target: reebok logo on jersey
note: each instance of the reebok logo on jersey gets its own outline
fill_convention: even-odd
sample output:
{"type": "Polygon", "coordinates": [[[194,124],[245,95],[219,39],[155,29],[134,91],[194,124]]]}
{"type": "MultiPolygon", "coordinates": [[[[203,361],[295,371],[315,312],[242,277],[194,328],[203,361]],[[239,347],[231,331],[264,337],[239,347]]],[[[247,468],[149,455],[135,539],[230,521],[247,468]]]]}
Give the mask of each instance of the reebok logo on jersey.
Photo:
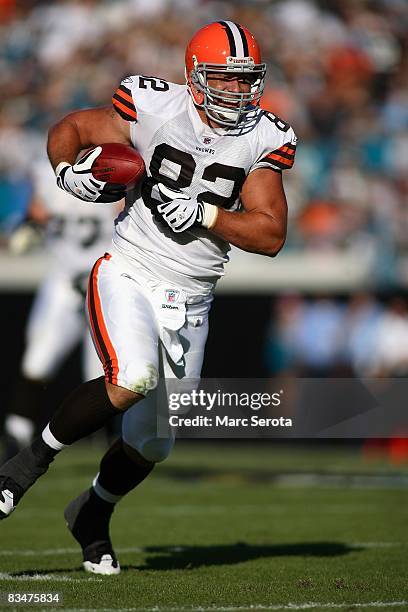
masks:
{"type": "Polygon", "coordinates": [[[177,306],[172,305],[168,304],[162,304],[161,308],[164,309],[180,310],[179,309],[179,307],[177,306]]]}
{"type": "Polygon", "coordinates": [[[203,153],[208,153],[212,155],[215,155],[215,150],[211,148],[205,147],[196,146],[196,150],[203,153]]]}

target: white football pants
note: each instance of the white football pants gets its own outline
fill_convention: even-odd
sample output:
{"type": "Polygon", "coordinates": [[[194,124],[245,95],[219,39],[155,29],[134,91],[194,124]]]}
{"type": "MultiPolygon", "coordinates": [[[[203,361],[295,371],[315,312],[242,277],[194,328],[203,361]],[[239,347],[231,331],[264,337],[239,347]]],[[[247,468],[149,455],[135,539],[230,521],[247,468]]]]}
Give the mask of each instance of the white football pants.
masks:
{"type": "Polygon", "coordinates": [[[198,383],[201,371],[208,332],[208,315],[212,299],[211,295],[202,296],[190,295],[180,287],[163,283],[135,264],[130,264],[123,256],[107,254],[97,261],[91,273],[88,291],[87,307],[90,327],[95,346],[104,368],[106,381],[146,396],[124,413],[122,434],[125,442],[136,450],[147,460],[157,462],[166,458],[170,452],[174,442],[172,431],[168,430],[167,437],[158,437],[156,401],[158,379],[192,379],[198,383]]]}

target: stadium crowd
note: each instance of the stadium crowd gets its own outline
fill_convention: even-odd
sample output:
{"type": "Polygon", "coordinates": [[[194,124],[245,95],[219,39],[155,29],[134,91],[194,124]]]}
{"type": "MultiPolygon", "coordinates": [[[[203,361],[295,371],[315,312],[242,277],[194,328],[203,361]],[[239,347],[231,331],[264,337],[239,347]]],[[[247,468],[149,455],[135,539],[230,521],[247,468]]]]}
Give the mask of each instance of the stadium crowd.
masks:
{"type": "Polygon", "coordinates": [[[203,0],[61,0],[50,2],[35,0],[0,0],[0,229],[5,235],[18,223],[30,193],[30,160],[39,147],[43,147],[44,135],[49,125],[71,109],[107,103],[123,75],[141,73],[183,82],[184,48],[189,36],[205,22],[223,18],[243,22],[258,35],[269,69],[268,86],[263,105],[293,124],[300,140],[295,168],[286,178],[291,220],[287,249],[371,251],[388,270],[408,252],[408,51],[406,34],[408,27],[408,4],[403,0],[303,0],[226,2],[203,0]]]}
{"type": "Polygon", "coordinates": [[[278,298],[274,303],[269,330],[266,335],[265,354],[265,364],[271,374],[288,374],[304,377],[320,378],[325,377],[408,377],[408,302],[404,297],[395,295],[386,299],[379,300],[369,293],[358,293],[346,300],[335,299],[324,296],[307,299],[299,295],[290,295],[278,298]]]}
{"type": "MultiPolygon", "coordinates": [[[[243,22],[258,35],[269,68],[268,87],[263,100],[264,106],[293,123],[300,140],[295,167],[285,178],[291,216],[286,250],[354,250],[357,257],[373,252],[378,286],[387,278],[389,285],[397,266],[401,267],[408,252],[408,51],[406,34],[408,29],[408,4],[403,0],[292,0],[224,2],[207,0],[27,0],[0,0],[0,244],[6,245],[8,235],[23,217],[31,191],[30,162],[44,146],[44,139],[48,126],[71,109],[107,103],[121,78],[134,73],[152,74],[183,83],[184,47],[190,35],[205,22],[222,18],[243,22]]],[[[344,306],[331,302],[332,322],[344,306]]],[[[309,307],[322,308],[329,303],[319,301],[309,307]]]]}

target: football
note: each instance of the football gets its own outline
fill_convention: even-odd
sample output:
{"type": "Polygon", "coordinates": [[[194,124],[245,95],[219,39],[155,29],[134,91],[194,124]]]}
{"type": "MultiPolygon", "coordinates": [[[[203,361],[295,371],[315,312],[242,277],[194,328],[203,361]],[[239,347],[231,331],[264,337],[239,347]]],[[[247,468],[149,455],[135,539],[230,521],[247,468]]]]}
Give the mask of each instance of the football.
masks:
{"type": "Polygon", "coordinates": [[[92,166],[92,174],[98,180],[110,183],[116,183],[125,184],[130,189],[134,187],[141,179],[145,172],[145,165],[143,159],[136,149],[128,145],[117,143],[108,143],[101,145],[102,153],[97,157],[92,166]]]}

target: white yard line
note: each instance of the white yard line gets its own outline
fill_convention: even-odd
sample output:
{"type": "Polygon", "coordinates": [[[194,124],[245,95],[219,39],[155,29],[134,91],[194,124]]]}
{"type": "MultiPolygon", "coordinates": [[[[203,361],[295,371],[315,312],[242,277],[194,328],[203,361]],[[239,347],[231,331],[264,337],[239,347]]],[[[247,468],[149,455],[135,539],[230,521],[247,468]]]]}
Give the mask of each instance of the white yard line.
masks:
{"type": "Polygon", "coordinates": [[[88,577],[84,578],[75,578],[68,576],[64,575],[48,574],[23,574],[17,575],[6,573],[0,572],[0,580],[21,581],[41,581],[72,582],[86,582],[90,581],[97,582],[103,582],[103,579],[99,578],[88,577]]]}
{"type": "Polygon", "coordinates": [[[0,556],[13,556],[20,557],[29,556],[27,557],[36,556],[40,556],[61,555],[75,553],[79,551],[79,547],[73,548],[65,548],[45,549],[41,550],[29,549],[18,549],[14,550],[10,549],[0,550],[0,556]]]}
{"type": "MultiPolygon", "coordinates": [[[[77,554],[81,553],[79,545],[78,547],[47,549],[37,550],[33,549],[9,550],[0,550],[0,556],[17,556],[22,557],[26,556],[29,557],[33,556],[35,557],[60,555],[73,554],[77,554]]],[[[115,550],[119,553],[124,553],[143,552],[143,548],[137,547],[132,547],[128,548],[118,548],[115,550]]],[[[167,549],[170,551],[174,551],[175,547],[167,549]]]]}
{"type": "MultiPolygon", "coordinates": [[[[175,607],[166,607],[156,606],[152,607],[116,608],[98,608],[98,612],[230,612],[254,610],[285,611],[323,609],[348,609],[392,607],[400,607],[408,605],[408,600],[406,601],[392,601],[386,602],[376,601],[364,603],[323,603],[313,602],[301,604],[271,605],[262,605],[234,606],[208,607],[204,606],[196,607],[185,607],[181,606],[175,607]]],[[[91,608],[64,608],[64,612],[89,612],[91,608]]],[[[62,608],[47,608],[47,612],[58,612],[62,608]]]]}

